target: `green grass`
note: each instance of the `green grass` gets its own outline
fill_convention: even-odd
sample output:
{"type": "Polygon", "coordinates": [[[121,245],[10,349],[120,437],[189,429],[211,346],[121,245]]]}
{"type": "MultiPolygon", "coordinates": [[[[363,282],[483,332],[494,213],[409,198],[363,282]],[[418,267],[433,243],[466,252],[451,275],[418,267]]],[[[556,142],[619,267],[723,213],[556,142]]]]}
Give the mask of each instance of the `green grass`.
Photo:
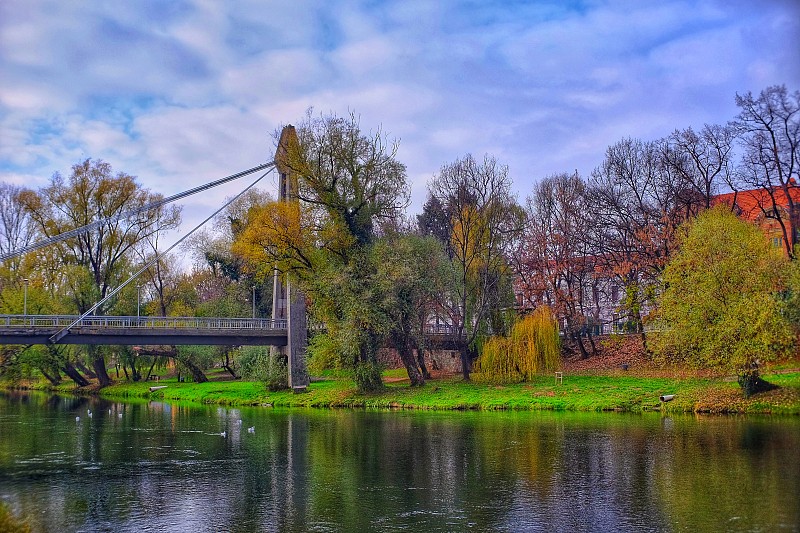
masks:
{"type": "Polygon", "coordinates": [[[780,385],[780,389],[744,399],[736,382],[729,379],[680,379],[621,376],[565,375],[563,384],[556,384],[551,376],[536,377],[532,382],[502,385],[462,381],[456,377],[429,381],[423,388],[410,388],[407,381],[388,383],[384,391],[370,394],[359,394],[350,379],[333,377],[312,382],[306,393],[296,394],[289,391],[270,392],[260,383],[241,381],[225,381],[202,383],[179,383],[175,380],[163,380],[158,383],[121,383],[102,389],[99,394],[108,398],[143,398],[234,405],[264,405],[292,407],[326,407],[440,409],[618,411],[634,411],[658,410],[673,412],[754,413],[800,414],[800,372],[764,376],[768,381],[780,385]],[[675,394],[675,400],[663,404],[658,400],[662,394],[675,394]],[[167,388],[150,393],[148,387],[167,384],[167,388]]]}

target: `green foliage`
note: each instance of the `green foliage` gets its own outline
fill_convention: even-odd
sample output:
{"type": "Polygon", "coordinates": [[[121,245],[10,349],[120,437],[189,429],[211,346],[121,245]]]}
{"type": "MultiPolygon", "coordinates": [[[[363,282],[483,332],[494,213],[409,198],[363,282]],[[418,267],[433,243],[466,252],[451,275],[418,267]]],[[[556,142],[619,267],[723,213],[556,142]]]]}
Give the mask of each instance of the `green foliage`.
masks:
{"type": "Polygon", "coordinates": [[[310,338],[307,350],[307,363],[309,371],[316,374],[321,374],[324,370],[331,369],[341,369],[343,363],[340,349],[334,337],[324,333],[317,333],[310,338]]]}
{"type": "Polygon", "coordinates": [[[478,380],[503,383],[523,381],[531,381],[536,374],[557,368],[560,363],[560,341],[557,322],[549,307],[538,307],[532,314],[515,323],[508,337],[493,337],[484,344],[480,358],[477,360],[475,370],[478,380]]]}
{"type": "MultiPolygon", "coordinates": [[[[789,263],[779,250],[771,247],[759,228],[741,220],[724,208],[716,208],[703,213],[690,225],[678,251],[666,268],[657,324],[660,333],[654,337],[653,348],[657,359],[663,362],[680,363],[700,368],[719,368],[745,376],[756,373],[759,364],[776,360],[790,351],[794,343],[793,333],[784,310],[785,304],[777,295],[785,293],[789,263]]],[[[752,392],[745,387],[745,394],[752,392]]]]}
{"type": "Polygon", "coordinates": [[[288,388],[288,369],[283,357],[275,350],[259,346],[245,346],[237,350],[236,356],[241,367],[241,376],[247,379],[263,382],[269,391],[276,391],[288,388]]]}
{"type": "Polygon", "coordinates": [[[371,361],[359,362],[355,367],[353,371],[353,377],[360,392],[374,392],[382,390],[384,386],[381,375],[382,369],[379,363],[371,361]]]}

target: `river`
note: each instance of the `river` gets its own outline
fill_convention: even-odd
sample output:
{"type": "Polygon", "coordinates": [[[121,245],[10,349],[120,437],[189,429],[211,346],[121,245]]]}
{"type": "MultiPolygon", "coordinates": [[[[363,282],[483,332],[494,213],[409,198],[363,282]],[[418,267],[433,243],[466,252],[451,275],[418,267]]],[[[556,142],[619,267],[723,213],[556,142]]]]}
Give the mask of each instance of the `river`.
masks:
{"type": "Polygon", "coordinates": [[[437,412],[322,410],[282,410],[267,408],[231,408],[155,402],[114,403],[100,399],[5,393],[0,398],[0,499],[27,519],[35,532],[100,531],[241,532],[252,531],[566,531],[800,531],[800,418],[703,416],[663,416],[651,414],[518,412],[437,412]]]}

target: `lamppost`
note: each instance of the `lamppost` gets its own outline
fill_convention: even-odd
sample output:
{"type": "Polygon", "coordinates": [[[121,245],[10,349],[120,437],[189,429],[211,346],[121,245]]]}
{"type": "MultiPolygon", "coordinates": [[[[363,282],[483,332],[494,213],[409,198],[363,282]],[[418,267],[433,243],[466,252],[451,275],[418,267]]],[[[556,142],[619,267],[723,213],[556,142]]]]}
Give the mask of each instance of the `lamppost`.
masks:
{"type": "Polygon", "coordinates": [[[24,278],[23,280],[24,286],[24,296],[23,315],[27,317],[27,296],[29,280],[28,278],[24,278]]]}
{"type": "Polygon", "coordinates": [[[138,282],[136,286],[137,290],[137,318],[141,317],[140,316],[140,292],[141,286],[138,282]]]}
{"type": "Polygon", "coordinates": [[[255,319],[256,315],[256,288],[255,284],[252,288],[252,318],[255,319]]]}

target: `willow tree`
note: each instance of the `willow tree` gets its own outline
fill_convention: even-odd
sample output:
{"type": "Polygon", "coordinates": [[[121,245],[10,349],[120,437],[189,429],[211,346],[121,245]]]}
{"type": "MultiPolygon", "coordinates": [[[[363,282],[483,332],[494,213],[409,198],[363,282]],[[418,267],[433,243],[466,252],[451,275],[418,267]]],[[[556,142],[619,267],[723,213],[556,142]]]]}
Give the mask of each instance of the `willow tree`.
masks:
{"type": "Polygon", "coordinates": [[[721,206],[705,212],[690,224],[677,252],[665,269],[663,281],[664,287],[659,303],[658,333],[653,340],[654,352],[661,361],[689,365],[696,368],[713,368],[736,373],[746,397],[769,386],[759,376],[759,365],[773,361],[790,352],[794,344],[794,337],[784,305],[784,295],[787,288],[787,259],[779,249],[772,247],[759,228],[742,220],[721,206]]]}
{"type": "Polygon", "coordinates": [[[558,368],[560,364],[560,340],[558,324],[555,316],[547,306],[540,306],[531,314],[519,320],[512,328],[508,336],[496,336],[491,338],[484,344],[481,355],[476,362],[475,370],[480,376],[480,380],[494,382],[507,382],[530,381],[536,374],[558,368]]]}
{"type": "Polygon", "coordinates": [[[326,333],[317,335],[310,349],[337,353],[342,365],[352,369],[359,387],[367,391],[382,386],[376,348],[388,333],[388,319],[374,303],[378,295],[376,264],[371,259],[371,248],[377,240],[376,226],[381,220],[398,217],[408,201],[405,168],[396,158],[397,142],[388,140],[381,132],[365,134],[356,117],[322,116],[318,118],[309,115],[297,128],[297,141],[278,148],[285,152],[282,162],[297,179],[297,203],[273,203],[251,211],[247,225],[237,240],[236,250],[268,275],[275,264],[279,270],[288,273],[310,299],[312,316],[325,325],[326,333]]]}
{"type": "MultiPolygon", "coordinates": [[[[125,215],[160,200],[162,196],[143,188],[133,176],[120,172],[115,174],[109,164],[99,160],[86,159],[72,167],[72,173],[66,178],[59,173],[53,175],[48,186],[38,191],[26,191],[20,194],[20,200],[29,213],[40,234],[46,237],[52,237],[92,223],[101,222],[91,230],[53,245],[53,259],[67,275],[66,280],[74,311],[84,313],[120,283],[134,261],[133,252],[135,247],[156,233],[176,228],[181,220],[179,207],[165,205],[130,216],[125,215]]],[[[93,368],[102,386],[110,384],[102,351],[90,347],[93,368]]]]}

